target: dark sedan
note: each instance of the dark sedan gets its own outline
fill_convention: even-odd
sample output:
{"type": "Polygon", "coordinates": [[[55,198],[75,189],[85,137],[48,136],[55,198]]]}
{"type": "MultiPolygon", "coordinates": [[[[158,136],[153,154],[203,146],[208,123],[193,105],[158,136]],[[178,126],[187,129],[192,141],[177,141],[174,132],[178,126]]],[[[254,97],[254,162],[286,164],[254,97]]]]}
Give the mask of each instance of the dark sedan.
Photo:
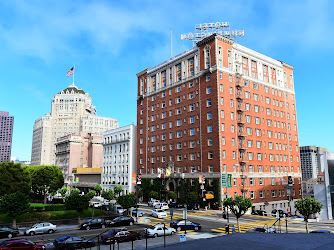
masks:
{"type": "Polygon", "coordinates": [[[14,239],[16,240],[11,240],[3,241],[0,245],[0,250],[14,249],[21,250],[45,250],[46,248],[44,244],[40,243],[36,243],[29,241],[25,239],[14,239]]]}
{"type": "Polygon", "coordinates": [[[170,208],[183,208],[184,206],[185,205],[179,204],[176,202],[171,202],[169,205],[170,208]]]}
{"type": "Polygon", "coordinates": [[[58,249],[69,249],[88,248],[93,247],[95,246],[95,242],[93,240],[89,240],[84,238],[73,235],[71,236],[65,236],[54,240],[53,245],[58,249]]]}
{"type": "Polygon", "coordinates": [[[178,231],[184,231],[185,229],[188,230],[192,230],[197,231],[201,229],[201,225],[197,223],[194,223],[188,220],[179,220],[179,221],[171,223],[170,222],[170,227],[174,228],[178,231]]]}
{"type": "Polygon", "coordinates": [[[16,236],[20,233],[19,232],[17,229],[15,229],[8,227],[0,227],[0,238],[11,238],[16,236]]]}
{"type": "Polygon", "coordinates": [[[117,229],[111,229],[108,233],[101,235],[101,240],[103,244],[107,244],[113,241],[116,234],[122,231],[126,231],[126,229],[124,228],[119,228],[117,229]]]}
{"type": "Polygon", "coordinates": [[[140,238],[140,233],[132,231],[121,231],[117,233],[111,240],[114,240],[119,243],[122,242],[126,242],[130,241],[139,240],[140,238]]]}
{"type": "Polygon", "coordinates": [[[89,230],[95,228],[104,228],[106,227],[106,223],[104,219],[102,218],[99,218],[95,219],[91,219],[86,222],[82,223],[80,227],[80,229],[84,229],[89,230]]]}
{"type": "Polygon", "coordinates": [[[122,216],[118,217],[111,221],[108,225],[109,226],[113,227],[122,226],[126,226],[130,225],[130,226],[134,224],[134,219],[132,217],[126,216],[122,216]]]}

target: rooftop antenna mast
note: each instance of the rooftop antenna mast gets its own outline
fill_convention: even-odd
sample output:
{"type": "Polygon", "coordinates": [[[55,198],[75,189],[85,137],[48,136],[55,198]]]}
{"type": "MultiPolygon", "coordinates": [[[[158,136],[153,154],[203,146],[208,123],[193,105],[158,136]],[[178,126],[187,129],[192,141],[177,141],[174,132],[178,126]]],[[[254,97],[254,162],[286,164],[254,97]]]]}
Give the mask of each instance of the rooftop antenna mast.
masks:
{"type": "Polygon", "coordinates": [[[193,46],[197,42],[213,34],[217,34],[226,37],[226,38],[234,40],[235,37],[244,37],[244,30],[231,30],[230,27],[229,22],[214,22],[210,23],[206,23],[200,24],[195,25],[195,32],[191,32],[183,34],[181,34],[181,40],[189,40],[193,41],[193,46]]]}

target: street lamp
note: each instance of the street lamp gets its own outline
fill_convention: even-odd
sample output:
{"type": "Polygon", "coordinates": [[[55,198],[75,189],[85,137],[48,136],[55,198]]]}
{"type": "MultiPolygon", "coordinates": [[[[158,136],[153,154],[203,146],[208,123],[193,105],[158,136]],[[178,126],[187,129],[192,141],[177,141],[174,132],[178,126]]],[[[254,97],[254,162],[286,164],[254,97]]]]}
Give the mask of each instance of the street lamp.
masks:
{"type": "Polygon", "coordinates": [[[137,169],[136,178],[136,191],[135,189],[136,193],[136,221],[138,224],[138,185],[141,184],[141,180],[139,183],[138,178],[138,171],[139,173],[141,169],[144,169],[144,166],[140,167],[142,168],[137,169]]]}
{"type": "MultiPolygon", "coordinates": [[[[224,173],[225,171],[225,178],[227,179],[226,184],[226,198],[228,198],[228,183],[227,172],[227,168],[234,167],[238,167],[239,165],[240,164],[236,164],[232,165],[228,167],[226,167],[224,173]]],[[[228,206],[226,209],[227,215],[226,214],[227,218],[227,222],[229,225],[229,219],[228,206]]]]}

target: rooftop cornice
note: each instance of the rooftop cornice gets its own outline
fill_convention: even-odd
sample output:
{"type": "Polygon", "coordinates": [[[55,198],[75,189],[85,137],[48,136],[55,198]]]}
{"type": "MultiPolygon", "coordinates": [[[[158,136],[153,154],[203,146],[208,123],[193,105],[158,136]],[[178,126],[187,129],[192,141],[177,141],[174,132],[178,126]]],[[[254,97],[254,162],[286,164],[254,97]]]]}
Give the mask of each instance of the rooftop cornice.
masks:
{"type": "Polygon", "coordinates": [[[282,61],[280,61],[284,67],[286,67],[292,70],[294,69],[294,66],[293,66],[282,61]]]}
{"type": "Polygon", "coordinates": [[[148,68],[144,70],[143,70],[135,75],[137,76],[138,77],[139,77],[143,75],[148,72],[149,68],[148,68]]]}

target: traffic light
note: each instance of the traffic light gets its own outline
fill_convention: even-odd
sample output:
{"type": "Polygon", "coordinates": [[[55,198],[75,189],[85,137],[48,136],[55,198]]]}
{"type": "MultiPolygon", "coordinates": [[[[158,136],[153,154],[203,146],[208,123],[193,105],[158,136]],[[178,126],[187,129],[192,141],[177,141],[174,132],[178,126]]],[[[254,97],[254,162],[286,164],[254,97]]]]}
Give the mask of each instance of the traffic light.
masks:
{"type": "Polygon", "coordinates": [[[141,184],[141,175],[139,173],[137,176],[137,184],[141,184]]]}

